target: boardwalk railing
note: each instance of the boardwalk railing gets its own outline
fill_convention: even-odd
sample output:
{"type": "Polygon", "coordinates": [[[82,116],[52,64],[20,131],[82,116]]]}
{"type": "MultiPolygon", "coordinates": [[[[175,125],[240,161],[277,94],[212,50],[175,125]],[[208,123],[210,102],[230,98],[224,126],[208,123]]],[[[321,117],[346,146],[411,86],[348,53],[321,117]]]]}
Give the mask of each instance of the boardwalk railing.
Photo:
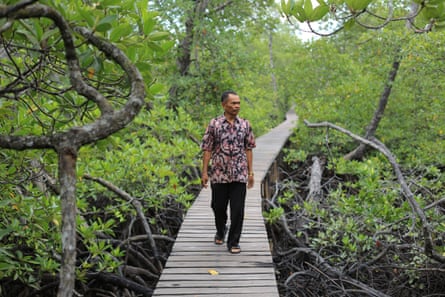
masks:
{"type": "Polygon", "coordinates": [[[275,161],[283,146],[287,141],[295,124],[296,117],[293,112],[288,112],[286,120],[268,133],[256,139],[257,147],[254,151],[254,169],[256,182],[254,188],[247,190],[245,217],[240,245],[242,249],[241,254],[230,254],[227,250],[225,245],[214,245],[213,240],[215,232],[213,215],[210,205],[211,192],[209,188],[202,190],[189,210],[181,227],[171,253],[154,292],[153,296],[157,297],[161,296],[166,297],[191,296],[195,297],[208,296],[217,297],[258,296],[279,297],[275,276],[274,269],[262,212],[262,197],[269,195],[270,184],[277,178],[275,161]]]}

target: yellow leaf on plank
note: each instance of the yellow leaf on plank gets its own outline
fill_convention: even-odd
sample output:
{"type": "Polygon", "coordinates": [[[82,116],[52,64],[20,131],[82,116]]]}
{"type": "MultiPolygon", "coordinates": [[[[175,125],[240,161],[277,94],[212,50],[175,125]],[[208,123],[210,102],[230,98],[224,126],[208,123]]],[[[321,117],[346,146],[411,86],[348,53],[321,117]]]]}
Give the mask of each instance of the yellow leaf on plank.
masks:
{"type": "Polygon", "coordinates": [[[209,269],[208,272],[210,275],[218,275],[219,273],[219,272],[213,269],[209,269]]]}

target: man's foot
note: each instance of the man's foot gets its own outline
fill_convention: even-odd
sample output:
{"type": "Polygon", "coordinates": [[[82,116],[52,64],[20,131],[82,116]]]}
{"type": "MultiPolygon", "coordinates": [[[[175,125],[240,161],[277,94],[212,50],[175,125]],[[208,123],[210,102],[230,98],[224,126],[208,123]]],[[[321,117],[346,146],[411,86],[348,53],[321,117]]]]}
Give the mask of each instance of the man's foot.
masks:
{"type": "Polygon", "coordinates": [[[229,252],[233,254],[239,254],[241,251],[241,249],[239,245],[235,245],[237,246],[233,246],[229,248],[229,252]]]}
{"type": "Polygon", "coordinates": [[[214,243],[217,245],[222,245],[224,242],[224,240],[225,239],[221,238],[216,234],[214,237],[214,243]]]}
{"type": "Polygon", "coordinates": [[[224,243],[224,239],[226,235],[227,231],[227,225],[224,229],[224,233],[222,237],[219,236],[218,233],[215,234],[214,239],[214,243],[217,245],[222,245],[224,243]]]}

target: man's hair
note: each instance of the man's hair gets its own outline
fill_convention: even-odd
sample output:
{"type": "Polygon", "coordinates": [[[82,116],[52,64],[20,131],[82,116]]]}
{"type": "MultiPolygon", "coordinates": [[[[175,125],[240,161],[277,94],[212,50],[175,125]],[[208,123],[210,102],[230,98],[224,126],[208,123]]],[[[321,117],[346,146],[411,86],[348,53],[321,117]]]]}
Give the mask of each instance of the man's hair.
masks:
{"type": "Polygon", "coordinates": [[[235,91],[231,90],[230,90],[223,92],[221,96],[221,102],[223,102],[227,100],[229,95],[231,94],[234,95],[238,95],[235,91]]]}

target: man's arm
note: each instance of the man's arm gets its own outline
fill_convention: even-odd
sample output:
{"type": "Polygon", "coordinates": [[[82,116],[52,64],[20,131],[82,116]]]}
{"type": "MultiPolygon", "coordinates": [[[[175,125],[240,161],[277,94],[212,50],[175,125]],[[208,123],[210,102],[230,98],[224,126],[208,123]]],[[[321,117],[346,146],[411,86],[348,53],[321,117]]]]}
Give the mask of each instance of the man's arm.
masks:
{"type": "Polygon", "coordinates": [[[202,171],[201,183],[203,187],[207,188],[207,184],[209,179],[208,174],[208,168],[211,156],[211,152],[205,150],[204,152],[203,150],[202,171]]]}
{"type": "Polygon", "coordinates": [[[247,161],[248,175],[248,182],[247,186],[248,188],[252,188],[254,184],[254,180],[253,163],[253,152],[251,149],[247,149],[246,152],[247,161]]]}

